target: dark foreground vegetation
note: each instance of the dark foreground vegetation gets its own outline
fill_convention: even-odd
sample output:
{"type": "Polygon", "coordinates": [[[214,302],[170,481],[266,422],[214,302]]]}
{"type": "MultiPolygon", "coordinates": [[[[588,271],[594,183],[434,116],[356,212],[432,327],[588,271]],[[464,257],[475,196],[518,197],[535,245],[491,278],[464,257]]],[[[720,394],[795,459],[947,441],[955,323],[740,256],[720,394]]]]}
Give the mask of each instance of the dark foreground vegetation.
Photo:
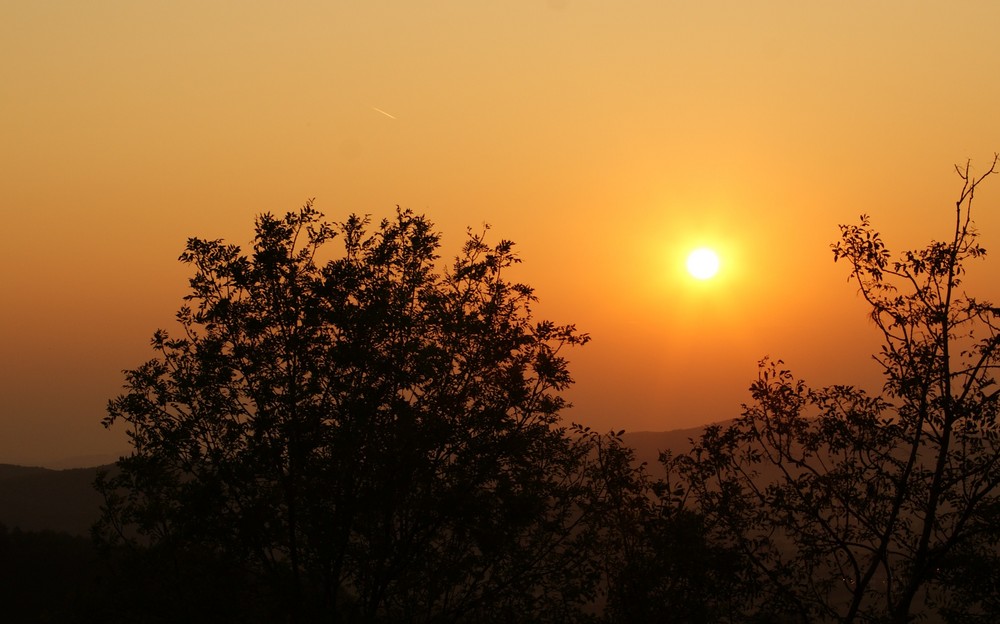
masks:
{"type": "MultiPolygon", "coordinates": [[[[92,547],[54,535],[4,534],[5,562],[52,547],[71,562],[65,577],[51,576],[58,600],[26,600],[23,605],[75,605],[78,622],[907,622],[991,622],[999,620],[1000,446],[997,417],[998,309],[963,292],[965,265],[985,255],[970,217],[979,178],[959,169],[963,184],[949,238],[893,258],[866,218],[843,229],[833,257],[846,263],[883,337],[884,388],[877,396],[846,385],[812,390],[778,363],[764,360],[743,415],[725,426],[709,426],[688,452],[663,454],[656,468],[638,464],[620,435],[560,425],[561,393],[571,381],[562,350],[588,341],[572,327],[532,319],[533,290],[505,279],[516,258],[508,241],[492,245],[472,233],[453,265],[437,270],[438,236],[424,218],[405,211],[373,228],[364,218],[328,225],[310,205],[281,219],[262,215],[251,253],[221,242],[191,239],[181,259],[194,267],[189,304],[179,312],[180,334],[155,333],[156,358],[126,374],[125,392],[110,403],[106,426],[127,428],[134,452],[96,483],[105,500],[92,547]]],[[[36,559],[14,583],[28,583],[36,559]]]]}

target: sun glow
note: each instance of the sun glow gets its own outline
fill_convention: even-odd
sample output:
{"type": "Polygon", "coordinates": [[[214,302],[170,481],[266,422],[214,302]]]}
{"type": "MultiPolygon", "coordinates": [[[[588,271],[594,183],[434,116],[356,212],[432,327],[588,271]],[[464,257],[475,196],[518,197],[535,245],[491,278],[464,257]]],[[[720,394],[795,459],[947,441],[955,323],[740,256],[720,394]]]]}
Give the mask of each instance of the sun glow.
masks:
{"type": "Polygon", "coordinates": [[[720,261],[718,256],[714,250],[702,247],[694,250],[688,256],[686,264],[689,273],[695,278],[701,280],[706,280],[715,276],[720,268],[720,261]]]}

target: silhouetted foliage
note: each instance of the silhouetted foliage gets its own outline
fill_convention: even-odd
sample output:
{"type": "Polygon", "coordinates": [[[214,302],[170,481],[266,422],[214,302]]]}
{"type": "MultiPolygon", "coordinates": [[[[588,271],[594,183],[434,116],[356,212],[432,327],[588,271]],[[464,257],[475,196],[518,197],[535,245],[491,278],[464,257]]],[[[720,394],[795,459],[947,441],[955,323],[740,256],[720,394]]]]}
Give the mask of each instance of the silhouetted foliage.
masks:
{"type": "Polygon", "coordinates": [[[104,621],[101,617],[104,568],[92,541],[85,537],[50,531],[23,531],[18,528],[9,529],[0,523],[0,621],[11,624],[35,624],[47,622],[65,624],[104,621]]]}
{"type": "MultiPolygon", "coordinates": [[[[354,216],[334,226],[308,205],[284,217],[260,216],[251,253],[218,240],[190,239],[181,260],[194,268],[189,303],[179,311],[180,336],[157,330],[152,342],[158,357],[126,373],[125,393],[110,402],[105,426],[126,426],[134,451],[117,464],[121,472],[98,481],[107,503],[96,534],[134,568],[150,567],[168,590],[149,612],[172,613],[256,597],[259,620],[274,621],[270,608],[294,621],[461,621],[576,621],[600,593],[606,545],[602,540],[608,480],[634,478],[619,439],[560,426],[557,415],[566,404],[559,394],[572,382],[561,349],[588,341],[572,327],[531,319],[532,288],[504,279],[517,260],[509,240],[492,245],[472,232],[453,265],[437,270],[439,238],[426,218],[402,210],[373,229],[367,219],[354,216]],[[342,244],[338,253],[328,251],[335,239],[342,244]]],[[[154,576],[140,571],[131,575],[139,584],[154,576]]],[[[249,618],[231,611],[223,620],[249,618]]]]}
{"type": "Polygon", "coordinates": [[[709,427],[690,454],[665,458],[672,478],[679,481],[683,502],[704,514],[710,540],[742,551],[741,582],[755,598],[741,617],[785,617],[794,622],[909,622],[919,613],[952,622],[995,621],[999,595],[995,575],[1000,497],[1000,430],[995,373],[1000,363],[998,309],[962,291],[966,263],[985,255],[970,219],[974,196],[981,182],[996,171],[997,159],[987,173],[977,178],[959,168],[964,185],[955,207],[955,224],[950,240],[901,254],[895,261],[864,215],[859,225],[841,226],[841,240],[833,245],[834,259],[846,261],[884,341],[876,357],[884,373],[885,384],[879,397],[846,385],[813,390],[777,362],[762,361],[758,380],[751,387],[752,402],[730,427],[709,427]]]}
{"type": "Polygon", "coordinates": [[[147,624],[237,622],[249,624],[285,621],[279,597],[274,594],[275,589],[266,583],[245,563],[227,558],[212,548],[194,548],[175,543],[158,543],[145,548],[102,542],[99,570],[101,582],[90,604],[91,617],[83,621],[107,624],[143,623],[147,624]]]}

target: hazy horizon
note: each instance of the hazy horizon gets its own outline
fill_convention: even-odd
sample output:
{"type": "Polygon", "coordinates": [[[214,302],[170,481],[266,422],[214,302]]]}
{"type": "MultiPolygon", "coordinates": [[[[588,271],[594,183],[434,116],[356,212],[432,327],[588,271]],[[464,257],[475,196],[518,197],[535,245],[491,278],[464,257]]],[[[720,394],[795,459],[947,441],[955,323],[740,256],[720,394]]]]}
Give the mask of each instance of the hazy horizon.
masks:
{"type": "MultiPolygon", "coordinates": [[[[354,213],[390,216],[397,204],[428,215],[443,234],[442,261],[456,254],[466,229],[492,224],[491,236],[514,240],[522,261],[514,277],[537,289],[536,316],[577,325],[593,342],[569,355],[576,383],[565,418],[603,430],[668,431],[736,417],[762,356],[779,358],[813,386],[840,383],[881,387],[871,358],[878,339],[843,265],[831,262],[839,223],[853,223],[865,212],[895,251],[947,237],[960,184],[955,163],[985,168],[999,149],[1000,55],[994,42],[1000,4],[978,1],[957,4],[746,2],[705,3],[558,1],[321,4],[229,5],[191,2],[84,4],[65,1],[8,4],[0,8],[0,134],[0,183],[5,221],[0,247],[5,297],[0,313],[0,462],[110,455],[127,450],[123,432],[102,429],[105,403],[119,392],[125,370],[151,357],[149,339],[156,328],[171,329],[190,274],[176,259],[188,237],[221,238],[246,247],[257,213],[293,211],[310,198],[333,221],[354,213]],[[682,269],[686,253],[702,244],[718,249],[723,267],[716,278],[698,283],[682,269]]],[[[1000,239],[1000,179],[984,184],[974,216],[988,250],[1000,239]]],[[[966,284],[978,297],[1000,299],[987,259],[973,266],[966,284]]]]}

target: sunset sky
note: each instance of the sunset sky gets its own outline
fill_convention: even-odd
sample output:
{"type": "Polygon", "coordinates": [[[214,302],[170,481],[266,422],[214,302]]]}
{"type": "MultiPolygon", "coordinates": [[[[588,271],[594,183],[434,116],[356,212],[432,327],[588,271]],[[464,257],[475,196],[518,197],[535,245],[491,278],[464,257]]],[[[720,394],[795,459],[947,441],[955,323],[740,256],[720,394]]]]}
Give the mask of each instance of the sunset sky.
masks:
{"type": "MultiPolygon", "coordinates": [[[[120,390],[122,371],[150,358],[149,338],[157,327],[171,329],[189,274],[176,259],[190,235],[248,244],[255,214],[295,210],[309,198],[333,221],[355,212],[387,217],[397,204],[427,214],[444,234],[444,257],[455,254],[467,228],[491,224],[494,236],[515,240],[524,263],[514,277],[537,288],[539,317],[576,324],[594,340],[570,356],[577,383],[566,418],[604,429],[669,430],[737,416],[761,356],[777,357],[812,384],[849,383],[879,389],[870,357],[878,342],[844,266],[831,261],[838,226],[867,212],[894,250],[947,236],[960,183],[954,163],[986,168],[1000,145],[1000,3],[987,1],[923,2],[684,1],[339,1],[335,2],[38,0],[0,4],[0,277],[0,463],[55,464],[69,458],[126,452],[124,435],[100,427],[106,402],[120,390]],[[697,282],[684,272],[685,255],[698,246],[715,247],[723,264],[716,278],[697,282]]],[[[988,250],[1000,242],[1000,178],[982,187],[976,218],[988,250]]],[[[980,297],[999,299],[994,260],[977,264],[969,284],[980,297]]]]}

